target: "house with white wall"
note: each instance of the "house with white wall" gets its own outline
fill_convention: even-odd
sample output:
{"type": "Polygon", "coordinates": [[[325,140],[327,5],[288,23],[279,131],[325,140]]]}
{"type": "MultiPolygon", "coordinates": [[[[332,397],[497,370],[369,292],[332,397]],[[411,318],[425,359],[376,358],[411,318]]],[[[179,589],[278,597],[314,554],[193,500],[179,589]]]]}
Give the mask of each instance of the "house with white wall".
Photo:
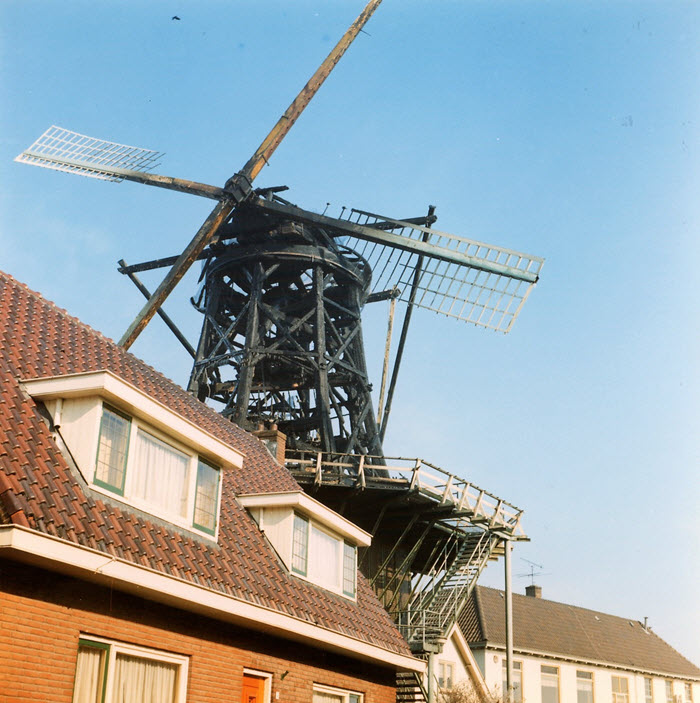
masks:
{"type": "MultiPolygon", "coordinates": [[[[526,595],[513,594],[514,684],[514,702],[522,703],[700,703],[700,669],[684,657],[641,622],[544,599],[538,586],[528,586],[526,595]]],[[[506,661],[505,592],[495,589],[477,586],[460,615],[459,621],[438,659],[437,672],[451,672],[451,679],[443,674],[441,684],[443,689],[456,686],[463,680],[476,681],[476,689],[497,697],[503,697],[506,661]],[[481,681],[474,679],[475,664],[481,681]],[[465,643],[470,655],[465,657],[465,643]]]]}

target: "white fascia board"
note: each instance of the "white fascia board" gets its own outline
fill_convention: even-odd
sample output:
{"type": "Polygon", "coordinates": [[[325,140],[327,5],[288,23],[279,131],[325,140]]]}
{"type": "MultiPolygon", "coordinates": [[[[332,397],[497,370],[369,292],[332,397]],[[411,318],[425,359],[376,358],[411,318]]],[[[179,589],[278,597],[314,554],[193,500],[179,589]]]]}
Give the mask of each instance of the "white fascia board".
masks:
{"type": "Polygon", "coordinates": [[[237,501],[245,508],[260,508],[285,507],[297,510],[307,516],[330,528],[335,532],[362,547],[367,547],[371,545],[372,536],[361,528],[302,491],[291,491],[287,492],[236,495],[237,501]]]}
{"type": "Polygon", "coordinates": [[[490,696],[490,692],[483,675],[465,638],[459,626],[456,622],[452,627],[447,639],[452,639],[456,649],[463,660],[465,667],[469,672],[471,676],[472,684],[480,690],[484,700],[489,700],[490,696]]]}
{"type": "Polygon", "coordinates": [[[206,430],[175,412],[166,405],[156,400],[131,384],[126,382],[107,369],[101,371],[31,379],[25,379],[21,381],[27,393],[34,398],[42,400],[63,399],[91,396],[98,396],[112,403],[118,408],[146,421],[175,439],[207,456],[214,457],[226,468],[242,468],[244,455],[206,430]]]}
{"type": "MultiPolygon", "coordinates": [[[[632,665],[572,656],[521,648],[515,648],[513,653],[523,656],[529,656],[541,659],[591,666],[638,674],[643,674],[663,678],[700,682],[700,677],[687,674],[670,673],[662,670],[648,669],[632,665]]],[[[488,645],[474,648],[505,652],[505,648],[501,645],[488,645]]]]}
{"type": "Polygon", "coordinates": [[[106,554],[96,550],[76,544],[17,525],[1,525],[0,530],[0,557],[11,558],[79,578],[85,581],[108,586],[140,597],[275,636],[300,642],[310,646],[397,670],[423,672],[426,664],[411,656],[403,655],[263,606],[257,605],[106,554]]]}

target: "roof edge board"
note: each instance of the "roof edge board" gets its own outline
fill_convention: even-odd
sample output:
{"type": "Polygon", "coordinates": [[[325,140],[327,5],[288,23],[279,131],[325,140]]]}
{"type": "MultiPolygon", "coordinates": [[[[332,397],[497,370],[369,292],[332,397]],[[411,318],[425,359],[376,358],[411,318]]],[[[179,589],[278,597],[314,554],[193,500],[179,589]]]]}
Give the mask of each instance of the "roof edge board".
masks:
{"type": "Polygon", "coordinates": [[[234,448],[197,424],[174,411],[166,405],[110,371],[104,370],[47,377],[21,379],[20,382],[25,390],[32,398],[41,400],[64,399],[92,396],[99,396],[116,404],[184,442],[213,455],[231,467],[241,468],[243,464],[244,454],[234,448]]]}
{"type": "Polygon", "coordinates": [[[101,585],[111,585],[123,591],[154,601],[246,627],[253,627],[269,634],[323,648],[349,657],[400,670],[424,672],[425,663],[411,656],[401,654],[260,605],[254,604],[196,584],[190,583],[87,547],[73,544],[52,536],[39,533],[27,527],[16,525],[0,525],[0,556],[12,557],[101,585]]]}
{"type": "Polygon", "coordinates": [[[300,490],[274,493],[239,494],[235,498],[244,508],[259,508],[282,507],[296,508],[325,525],[332,528],[340,534],[356,542],[358,546],[365,547],[370,546],[372,539],[370,534],[314,498],[300,490]]]}

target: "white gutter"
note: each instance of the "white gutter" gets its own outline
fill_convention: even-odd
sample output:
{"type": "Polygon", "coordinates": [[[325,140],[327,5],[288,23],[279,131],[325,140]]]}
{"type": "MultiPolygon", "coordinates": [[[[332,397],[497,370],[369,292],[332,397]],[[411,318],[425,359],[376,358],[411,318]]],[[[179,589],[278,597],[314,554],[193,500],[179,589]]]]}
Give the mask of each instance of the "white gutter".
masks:
{"type": "Polygon", "coordinates": [[[110,586],[141,597],[266,633],[386,667],[422,673],[426,664],[411,656],[403,655],[280,612],[239,599],[106,554],[97,550],[74,544],[18,525],[2,525],[0,529],[0,555],[80,578],[93,583],[110,586]]]}

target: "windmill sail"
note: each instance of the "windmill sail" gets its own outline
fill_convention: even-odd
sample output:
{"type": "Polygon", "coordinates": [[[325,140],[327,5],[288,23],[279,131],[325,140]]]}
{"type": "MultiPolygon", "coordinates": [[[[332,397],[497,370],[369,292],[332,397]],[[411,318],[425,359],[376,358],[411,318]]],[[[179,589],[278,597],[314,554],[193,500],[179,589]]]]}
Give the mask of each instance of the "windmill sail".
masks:
{"type": "Polygon", "coordinates": [[[369,263],[373,273],[372,292],[378,292],[398,287],[401,291],[400,299],[407,303],[419,268],[413,305],[472,324],[508,333],[539,276],[545,259],[497,246],[483,243],[414,224],[359,210],[353,209],[346,212],[348,221],[397,234],[411,242],[425,242],[447,252],[465,255],[473,261],[473,265],[446,260],[421,253],[351,236],[341,237],[341,243],[353,249],[369,263]]]}
{"type": "Polygon", "coordinates": [[[130,172],[145,173],[156,167],[163,153],[99,139],[68,130],[54,125],[44,132],[30,147],[14,159],[18,162],[109,181],[121,181],[130,172]]]}

